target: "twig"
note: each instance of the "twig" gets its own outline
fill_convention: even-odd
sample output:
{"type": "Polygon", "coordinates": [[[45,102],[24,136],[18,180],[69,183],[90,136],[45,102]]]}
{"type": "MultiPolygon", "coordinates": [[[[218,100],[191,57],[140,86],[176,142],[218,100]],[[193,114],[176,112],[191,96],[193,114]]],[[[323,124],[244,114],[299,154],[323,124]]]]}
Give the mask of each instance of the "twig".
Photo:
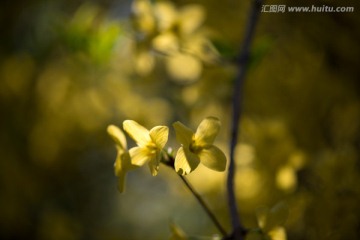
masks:
{"type": "MultiPolygon", "coordinates": [[[[202,198],[196,191],[192,186],[186,179],[183,175],[178,175],[187,187],[197,200],[199,203],[203,208],[207,214],[224,238],[227,236],[227,232],[225,230],[219,222],[214,214],[202,198]]],[[[172,156],[165,152],[163,152],[163,157],[161,163],[162,163],[171,168],[174,169],[174,159],[172,156]]]]}
{"type": "Polygon", "coordinates": [[[201,197],[195,190],[192,186],[186,179],[184,176],[180,175],[179,176],[184,183],[191,192],[193,194],[205,211],[210,218],[218,229],[224,238],[225,237],[227,236],[227,232],[225,230],[219,222],[212,211],[210,209],[201,197]]]}
{"type": "Polygon", "coordinates": [[[232,127],[231,131],[230,154],[230,161],[227,182],[228,201],[231,220],[232,227],[233,231],[233,239],[242,240],[246,231],[242,225],[238,214],[238,210],[234,188],[234,176],[236,167],[235,164],[234,154],[239,134],[239,125],[242,112],[242,106],[241,102],[242,98],[244,81],[246,75],[248,62],[250,53],[250,47],[261,8],[263,0],[254,0],[251,13],[250,13],[244,38],[238,59],[237,58],[238,69],[238,73],[235,82],[233,97],[233,106],[232,127]]]}

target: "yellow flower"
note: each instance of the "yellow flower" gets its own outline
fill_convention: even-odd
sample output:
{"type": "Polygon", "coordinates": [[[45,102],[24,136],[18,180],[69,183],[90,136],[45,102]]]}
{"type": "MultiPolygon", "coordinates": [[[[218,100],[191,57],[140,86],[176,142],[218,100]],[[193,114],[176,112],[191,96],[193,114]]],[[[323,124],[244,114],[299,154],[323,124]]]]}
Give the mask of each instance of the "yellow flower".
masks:
{"type": "Polygon", "coordinates": [[[124,134],[117,126],[113,125],[108,125],[107,130],[108,134],[112,137],[116,144],[117,151],[117,155],[116,160],[114,164],[115,175],[118,177],[118,190],[121,192],[125,191],[124,190],[125,180],[125,176],[127,171],[135,169],[137,166],[132,164],[131,161],[129,153],[127,150],[127,142],[124,134]]]}
{"type": "Polygon", "coordinates": [[[198,127],[195,133],[180,122],[177,122],[173,124],[176,134],[176,139],[182,144],[177,153],[175,160],[175,170],[179,173],[183,175],[189,174],[191,172],[197,167],[200,162],[207,167],[216,171],[224,171],[226,167],[226,158],[224,154],[220,149],[213,145],[213,143],[220,129],[220,121],[214,117],[208,117],[203,120],[198,127]]]}
{"type": "Polygon", "coordinates": [[[262,231],[265,234],[272,240],[285,240],[287,239],[286,232],[285,228],[283,226],[287,219],[289,214],[288,205],[284,202],[280,202],[270,209],[266,207],[262,207],[258,209],[257,210],[256,215],[259,227],[262,231]]]}
{"type": "Polygon", "coordinates": [[[141,166],[147,162],[149,166],[151,173],[153,176],[157,175],[161,158],[161,151],[165,145],[168,139],[168,127],[164,126],[157,126],[151,129],[150,131],[136,122],[132,120],[125,120],[123,123],[123,127],[126,132],[135,140],[138,146],[134,147],[129,150],[130,155],[132,164],[139,166],[141,166]]]}
{"type": "Polygon", "coordinates": [[[188,238],[182,229],[174,223],[171,223],[170,225],[171,235],[169,239],[172,240],[187,240],[188,238]]]}

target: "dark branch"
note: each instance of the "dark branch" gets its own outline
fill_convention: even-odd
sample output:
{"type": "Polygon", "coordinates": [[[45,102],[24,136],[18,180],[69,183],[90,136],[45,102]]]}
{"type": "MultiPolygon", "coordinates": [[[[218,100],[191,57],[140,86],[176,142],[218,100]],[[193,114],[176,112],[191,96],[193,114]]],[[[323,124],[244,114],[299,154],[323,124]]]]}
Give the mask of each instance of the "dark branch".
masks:
{"type": "Polygon", "coordinates": [[[230,152],[230,161],[228,174],[227,181],[228,201],[231,220],[233,231],[233,239],[240,240],[244,239],[244,234],[246,231],[241,223],[238,213],[238,207],[236,202],[236,198],[234,189],[234,185],[235,169],[236,169],[234,156],[235,148],[237,144],[239,133],[239,128],[242,111],[242,102],[244,82],[247,71],[250,53],[250,48],[251,44],[254,34],[256,25],[258,21],[259,16],[263,0],[254,0],[252,8],[251,13],[250,13],[244,38],[237,61],[238,71],[235,81],[234,91],[233,96],[233,105],[232,112],[233,110],[232,123],[231,133],[230,152]]]}

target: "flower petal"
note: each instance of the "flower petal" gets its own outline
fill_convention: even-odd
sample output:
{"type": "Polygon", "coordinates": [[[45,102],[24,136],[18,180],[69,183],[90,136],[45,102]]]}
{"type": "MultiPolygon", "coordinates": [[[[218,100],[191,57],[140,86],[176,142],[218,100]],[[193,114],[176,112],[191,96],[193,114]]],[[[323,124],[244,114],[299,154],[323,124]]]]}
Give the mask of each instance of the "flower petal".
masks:
{"type": "Polygon", "coordinates": [[[115,176],[119,176],[124,171],[121,164],[121,156],[122,154],[118,152],[117,157],[114,164],[114,170],[115,176]]]}
{"type": "Polygon", "coordinates": [[[186,35],[190,35],[194,33],[203,23],[205,18],[205,11],[203,6],[195,4],[189,4],[181,9],[179,13],[179,28],[181,33],[186,35]]]}
{"type": "Polygon", "coordinates": [[[268,232],[274,229],[281,227],[286,221],[289,213],[288,206],[285,202],[280,202],[270,209],[266,207],[262,207],[256,210],[256,214],[258,223],[258,225],[264,232],[268,232]]]}
{"type": "Polygon", "coordinates": [[[174,223],[172,221],[170,224],[171,235],[170,240],[187,240],[188,238],[182,229],[174,223]]]}
{"type": "Polygon", "coordinates": [[[182,147],[180,147],[177,153],[175,160],[175,169],[179,174],[184,175],[188,174],[194,170],[198,165],[200,161],[197,155],[196,155],[192,153],[187,149],[182,147]]]}
{"type": "Polygon", "coordinates": [[[159,150],[161,150],[165,145],[168,139],[168,135],[169,131],[168,127],[164,126],[156,126],[150,130],[150,136],[152,140],[156,145],[159,150]]]}
{"type": "Polygon", "coordinates": [[[175,130],[176,136],[177,141],[185,146],[189,146],[191,144],[192,140],[194,134],[192,130],[181,123],[181,122],[178,121],[174,123],[173,126],[175,130]]]}
{"type": "Polygon", "coordinates": [[[148,163],[149,168],[152,175],[152,176],[156,176],[158,174],[160,162],[160,158],[161,156],[159,151],[155,156],[151,157],[148,163]]]}
{"type": "Polygon", "coordinates": [[[269,231],[276,228],[277,227],[281,227],[286,221],[288,217],[289,213],[288,205],[284,202],[280,202],[270,209],[268,217],[266,226],[264,228],[265,231],[269,231]]]}
{"type": "Polygon", "coordinates": [[[213,170],[218,171],[224,171],[226,168],[226,157],[225,155],[220,149],[213,145],[209,146],[211,147],[204,148],[200,151],[199,155],[201,163],[205,165],[207,167],[213,170]]]}
{"type": "Polygon", "coordinates": [[[129,152],[131,159],[131,163],[135,165],[140,166],[144,165],[146,161],[147,161],[150,159],[149,154],[149,152],[147,148],[135,147],[134,147],[130,149],[129,152]]]}
{"type": "Polygon", "coordinates": [[[218,119],[214,117],[207,117],[199,125],[195,134],[195,144],[198,146],[203,146],[208,145],[213,143],[220,129],[221,124],[219,120],[220,119],[218,119]]]}
{"type": "Polygon", "coordinates": [[[120,193],[124,192],[125,186],[125,176],[126,178],[125,172],[122,172],[121,174],[117,176],[118,180],[118,184],[117,186],[118,190],[120,193]]]}
{"type": "Polygon", "coordinates": [[[118,153],[114,166],[115,175],[118,177],[118,188],[119,192],[123,192],[124,190],[125,174],[126,176],[127,171],[133,170],[134,169],[138,167],[138,166],[131,164],[131,159],[128,151],[121,153],[121,151],[118,151],[118,153]]]}
{"type": "Polygon", "coordinates": [[[266,227],[267,222],[269,214],[270,211],[268,207],[264,206],[262,206],[256,209],[256,213],[257,223],[260,228],[263,229],[266,227]]]}
{"type": "Polygon", "coordinates": [[[118,152],[116,160],[114,164],[114,167],[115,175],[118,176],[121,174],[134,169],[138,167],[139,166],[134,165],[131,163],[131,159],[128,151],[124,153],[118,152]]]}
{"type": "Polygon", "coordinates": [[[127,149],[127,143],[126,138],[122,130],[120,130],[117,126],[113,125],[109,125],[107,128],[107,131],[108,133],[113,139],[116,143],[120,149],[125,150],[127,149]]]}
{"type": "Polygon", "coordinates": [[[174,25],[178,15],[177,10],[174,5],[174,4],[168,1],[161,1],[157,2],[153,5],[154,9],[155,17],[157,18],[158,22],[158,27],[160,31],[160,32],[164,32],[169,29],[174,25]]]}
{"type": "Polygon", "coordinates": [[[199,79],[202,73],[203,69],[203,65],[200,59],[192,55],[178,52],[174,54],[170,57],[166,58],[165,65],[166,69],[173,80],[181,84],[188,84],[193,82],[199,79]]]}
{"type": "Polygon", "coordinates": [[[170,54],[176,52],[177,52],[179,47],[178,38],[174,33],[170,32],[165,32],[158,35],[152,40],[152,44],[154,48],[155,49],[166,54],[170,54]]]}
{"type": "Polygon", "coordinates": [[[146,146],[150,141],[151,143],[151,139],[149,135],[149,131],[144,127],[136,122],[132,120],[125,120],[123,123],[123,127],[125,131],[129,134],[131,138],[135,140],[139,146],[146,146]]]}
{"type": "Polygon", "coordinates": [[[287,236],[286,231],[284,227],[276,227],[274,228],[268,232],[268,237],[269,235],[270,239],[275,240],[286,240],[287,238],[287,236]]]}

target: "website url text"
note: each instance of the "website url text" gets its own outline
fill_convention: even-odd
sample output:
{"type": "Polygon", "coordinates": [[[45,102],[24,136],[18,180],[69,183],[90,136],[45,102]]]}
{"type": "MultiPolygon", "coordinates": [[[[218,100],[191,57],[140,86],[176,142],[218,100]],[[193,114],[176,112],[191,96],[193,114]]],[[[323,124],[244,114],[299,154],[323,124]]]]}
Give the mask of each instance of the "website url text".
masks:
{"type": "Polygon", "coordinates": [[[330,13],[332,12],[337,13],[341,13],[346,12],[344,13],[350,12],[354,12],[354,7],[350,6],[346,6],[338,7],[324,5],[320,6],[314,6],[316,5],[308,6],[296,6],[276,5],[262,5],[262,7],[261,12],[266,13],[280,13],[291,12],[298,13],[296,12],[307,13],[330,13]]]}

